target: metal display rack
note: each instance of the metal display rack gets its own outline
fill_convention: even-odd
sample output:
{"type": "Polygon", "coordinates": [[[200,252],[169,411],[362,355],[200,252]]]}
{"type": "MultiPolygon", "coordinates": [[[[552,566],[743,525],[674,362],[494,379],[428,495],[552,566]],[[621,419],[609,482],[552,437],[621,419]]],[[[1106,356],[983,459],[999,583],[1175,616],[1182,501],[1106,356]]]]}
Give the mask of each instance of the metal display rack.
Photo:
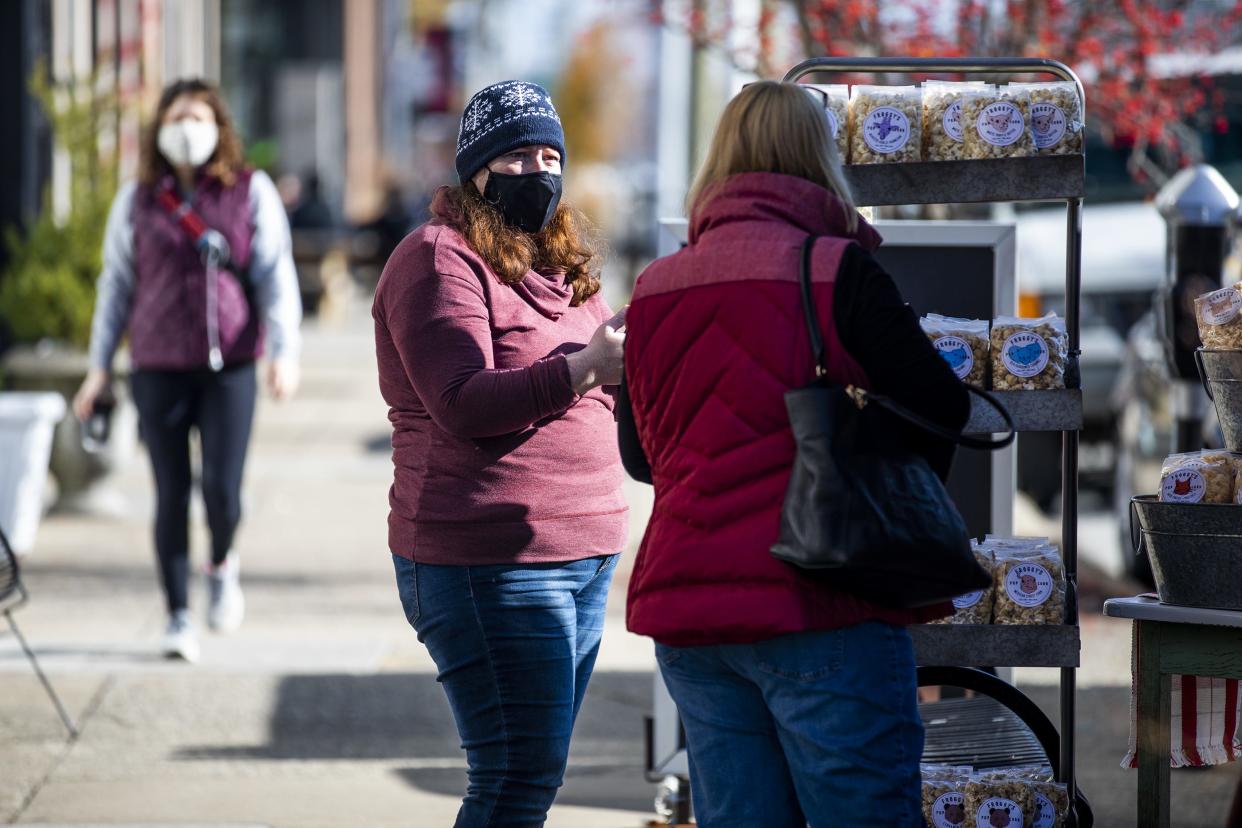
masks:
{"type": "MultiPolygon", "coordinates": [[[[1043,716],[1017,688],[965,665],[1060,668],[1060,729],[1033,727],[1055,765],[1057,780],[1067,784],[1075,810],[1070,823],[1085,828],[1092,822],[1089,808],[1077,794],[1075,779],[1075,688],[1080,646],[1077,588],[1078,457],[1082,412],[1080,381],[1081,226],[1085,176],[1083,154],[1008,159],[849,165],[844,170],[858,204],[872,206],[998,202],[1065,201],[1066,207],[1065,315],[1068,337],[1065,391],[1006,391],[996,394],[1012,414],[1018,431],[1060,431],[1062,435],[1062,555],[1067,576],[1064,624],[1048,626],[951,625],[911,627],[922,683],[969,684],[1038,718],[1043,716]]],[[[804,60],[785,75],[785,82],[796,82],[811,73],[1047,75],[1076,84],[1085,122],[1085,98],[1080,80],[1068,66],[1053,60],[1017,58],[824,58],[804,60]]],[[[965,431],[978,434],[1002,430],[998,417],[976,407],[965,431]]]]}

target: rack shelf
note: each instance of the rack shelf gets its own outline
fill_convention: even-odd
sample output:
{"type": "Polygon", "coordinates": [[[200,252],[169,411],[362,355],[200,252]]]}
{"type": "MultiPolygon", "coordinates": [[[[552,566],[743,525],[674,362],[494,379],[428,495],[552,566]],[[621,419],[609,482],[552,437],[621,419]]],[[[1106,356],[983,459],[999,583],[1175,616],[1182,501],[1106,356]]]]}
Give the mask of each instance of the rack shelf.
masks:
{"type": "Polygon", "coordinates": [[[949,625],[912,625],[909,629],[914,642],[916,661],[920,666],[998,666],[1021,667],[1079,667],[1080,647],[1079,627],[1075,625],[949,625]]]}
{"type": "Polygon", "coordinates": [[[1085,159],[1081,154],[1024,158],[854,165],[844,167],[856,204],[871,206],[921,204],[1065,200],[1084,197],[1085,159]]]}
{"type": "MultiPolygon", "coordinates": [[[[1026,390],[991,392],[1010,413],[1018,432],[1081,430],[1083,422],[1082,393],[1079,389],[1037,391],[1026,390]]],[[[966,434],[998,433],[1006,430],[1002,419],[992,406],[972,394],[970,418],[963,430],[966,434]]]]}
{"type": "MultiPolygon", "coordinates": [[[[1085,163],[1083,155],[1003,159],[846,166],[845,174],[857,204],[870,206],[996,202],[1064,202],[1066,223],[1065,315],[1070,353],[1077,353],[1080,338],[1082,203],[1085,193],[1085,163]]],[[[1077,794],[1075,766],[1076,674],[1081,659],[1077,604],[1070,596],[1064,625],[1041,626],[967,625],[918,625],[910,627],[918,664],[933,670],[973,665],[1051,667],[1060,669],[1060,728],[1048,740],[1040,739],[1060,781],[1067,783],[1073,805],[1067,826],[1091,825],[1091,810],[1077,794]]],[[[1062,551],[1068,583],[1073,584],[1077,569],[1079,432],[1083,420],[1081,390],[1000,392],[997,396],[1021,431],[1061,431],[1062,551]]],[[[794,83],[813,73],[854,73],[919,75],[957,73],[968,75],[1048,75],[1075,85],[1085,118],[1086,104],[1079,79],[1070,68],[1054,60],[1023,58],[944,58],[823,57],[807,59],[787,72],[783,80],[794,83]]],[[[1001,418],[973,402],[967,433],[994,433],[1002,431],[1001,418]]],[[[1070,377],[1078,377],[1077,365],[1067,365],[1070,377]]]]}

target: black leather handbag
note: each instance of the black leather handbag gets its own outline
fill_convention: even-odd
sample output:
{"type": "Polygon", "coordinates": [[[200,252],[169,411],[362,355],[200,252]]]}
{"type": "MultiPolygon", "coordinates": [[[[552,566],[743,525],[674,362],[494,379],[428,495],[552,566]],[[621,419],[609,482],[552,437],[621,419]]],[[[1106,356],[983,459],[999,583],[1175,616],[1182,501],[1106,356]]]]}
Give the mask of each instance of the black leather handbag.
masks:
{"type": "Polygon", "coordinates": [[[800,281],[803,306],[818,377],[808,386],[785,393],[786,405],[797,447],[792,476],[784,499],[779,540],[771,549],[772,556],[809,572],[817,573],[833,586],[877,604],[900,608],[914,608],[939,603],[990,585],[990,577],[974,558],[964,522],[941,481],[922,456],[904,446],[893,432],[893,415],[961,446],[998,450],[1014,440],[1013,422],[1007,410],[990,394],[968,385],[968,391],[984,398],[1001,413],[1010,433],[998,439],[968,437],[950,431],[884,397],[853,386],[832,385],[826,375],[823,338],[812,301],[810,263],[815,236],[808,237],[802,249],[800,281]]]}

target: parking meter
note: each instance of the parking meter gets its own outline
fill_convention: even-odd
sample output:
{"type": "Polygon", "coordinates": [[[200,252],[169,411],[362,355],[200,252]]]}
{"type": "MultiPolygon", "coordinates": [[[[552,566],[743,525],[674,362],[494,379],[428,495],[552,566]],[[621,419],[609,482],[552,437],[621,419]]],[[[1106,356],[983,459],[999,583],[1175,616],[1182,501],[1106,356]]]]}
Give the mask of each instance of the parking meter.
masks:
{"type": "Polygon", "coordinates": [[[1167,223],[1166,280],[1157,299],[1157,312],[1168,365],[1173,382],[1172,413],[1176,421],[1175,451],[1200,449],[1202,424],[1208,409],[1208,400],[1199,383],[1194,353],[1200,343],[1194,304],[1198,296],[1221,287],[1239,196],[1226,180],[1210,165],[1201,164],[1183,170],[1173,177],[1157,195],[1155,204],[1167,223]]]}

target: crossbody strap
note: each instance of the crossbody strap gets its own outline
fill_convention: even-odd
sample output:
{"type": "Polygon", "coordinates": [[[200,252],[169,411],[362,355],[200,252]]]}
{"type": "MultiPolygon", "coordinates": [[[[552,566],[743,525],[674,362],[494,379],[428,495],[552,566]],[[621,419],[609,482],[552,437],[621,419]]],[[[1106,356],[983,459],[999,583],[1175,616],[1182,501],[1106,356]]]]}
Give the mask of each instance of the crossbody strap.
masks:
{"type": "Polygon", "coordinates": [[[229,271],[240,284],[248,304],[253,308],[257,306],[256,289],[248,269],[240,266],[233,260],[231,247],[224,234],[208,225],[198,212],[194,210],[189,201],[183,199],[169,186],[160,190],[156,196],[157,202],[179,226],[201,255],[205,265],[229,271]]]}
{"type": "MultiPolygon", "coordinates": [[[[230,268],[230,250],[226,238],[207,224],[192,207],[188,201],[183,199],[170,186],[162,189],[157,196],[157,201],[177,223],[201,255],[206,269],[205,287],[206,291],[206,329],[208,344],[208,364],[213,371],[220,371],[225,366],[219,328],[219,294],[218,273],[220,268],[230,268]]],[[[243,289],[249,304],[249,293],[243,284],[243,289]]]]}
{"type": "Polygon", "coordinates": [[[205,222],[190,205],[188,201],[181,199],[174,191],[172,187],[165,187],[159,192],[157,199],[159,203],[176,221],[186,235],[197,245],[198,241],[209,228],[205,222]]]}
{"type": "MultiPolygon", "coordinates": [[[[899,417],[936,436],[968,448],[995,450],[1006,447],[1014,441],[1016,433],[1012,417],[1006,408],[991,394],[970,384],[964,384],[967,391],[985,400],[1000,414],[1008,430],[1008,434],[995,439],[979,438],[954,432],[904,407],[890,398],[853,386],[846,387],[846,392],[861,409],[871,402],[891,412],[899,417]]],[[[823,382],[827,377],[824,340],[815,309],[812,292],[811,261],[814,244],[818,237],[811,233],[803,243],[800,265],[800,285],[803,309],[817,377],[823,382]]]]}
{"type": "Polygon", "coordinates": [[[226,237],[208,225],[204,219],[194,210],[189,201],[182,199],[171,186],[162,188],[157,195],[157,202],[176,222],[205,260],[213,259],[215,265],[235,271],[230,262],[231,252],[226,237]]]}

